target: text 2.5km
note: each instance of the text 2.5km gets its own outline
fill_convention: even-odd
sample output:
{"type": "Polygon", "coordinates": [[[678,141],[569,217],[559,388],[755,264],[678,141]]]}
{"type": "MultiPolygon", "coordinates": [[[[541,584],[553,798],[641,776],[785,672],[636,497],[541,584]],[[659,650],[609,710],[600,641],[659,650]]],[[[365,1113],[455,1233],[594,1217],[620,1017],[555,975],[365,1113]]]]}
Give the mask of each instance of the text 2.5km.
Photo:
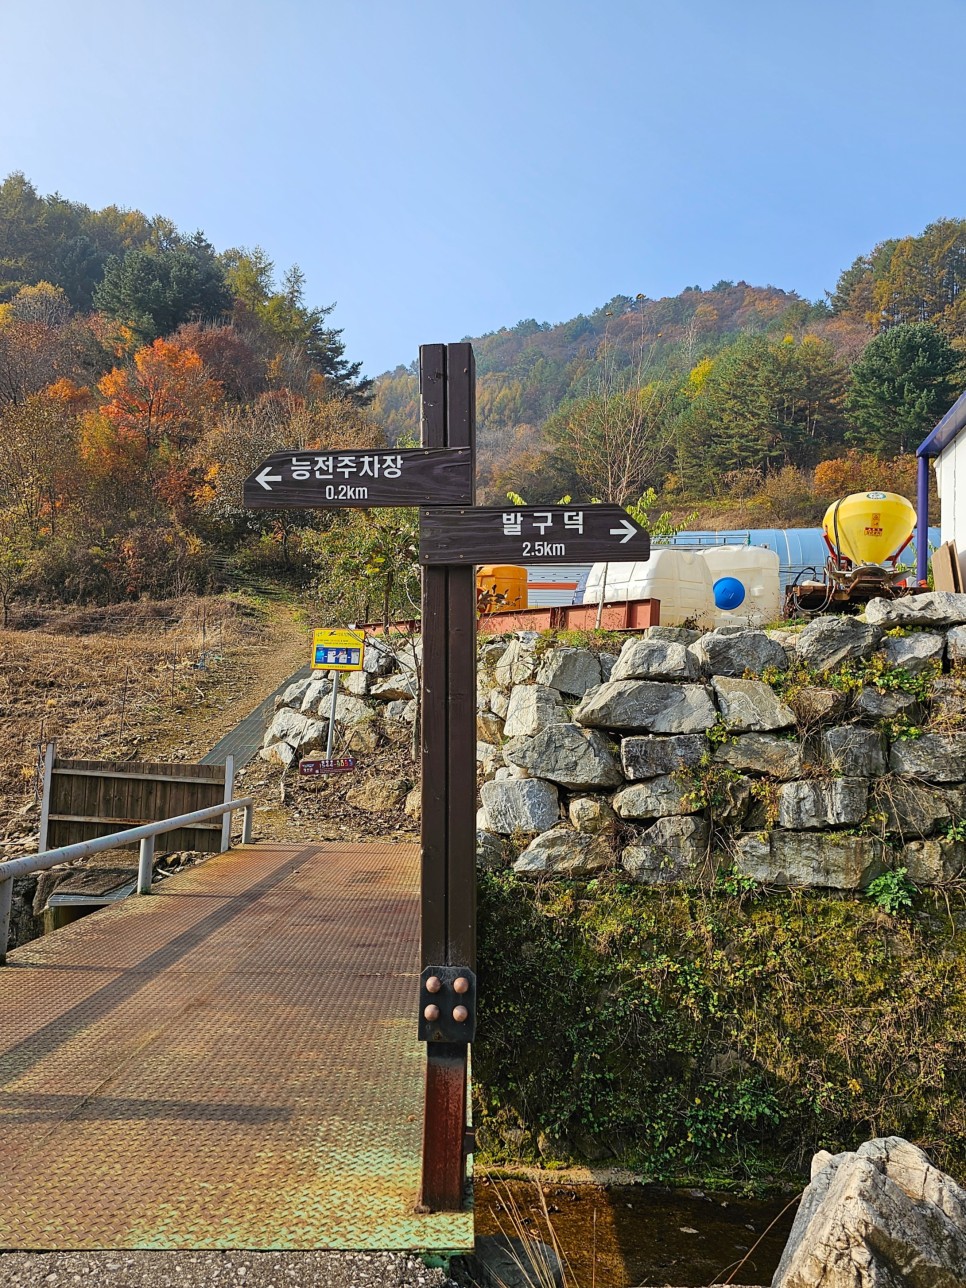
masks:
{"type": "Polygon", "coordinates": [[[522,553],[524,557],[564,557],[566,553],[566,545],[562,543],[552,543],[541,541],[523,541],[522,546],[522,553]]]}

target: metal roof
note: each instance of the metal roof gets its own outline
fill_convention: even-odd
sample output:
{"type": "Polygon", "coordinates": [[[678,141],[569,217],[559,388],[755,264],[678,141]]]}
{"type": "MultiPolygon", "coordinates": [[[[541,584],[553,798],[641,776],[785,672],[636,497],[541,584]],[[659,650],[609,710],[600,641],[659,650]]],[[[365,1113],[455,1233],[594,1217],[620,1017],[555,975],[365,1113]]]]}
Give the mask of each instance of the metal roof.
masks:
{"type": "Polygon", "coordinates": [[[917,456],[931,458],[939,455],[959,434],[966,425],[966,392],[964,392],[947,412],[917,449],[917,456]]]}

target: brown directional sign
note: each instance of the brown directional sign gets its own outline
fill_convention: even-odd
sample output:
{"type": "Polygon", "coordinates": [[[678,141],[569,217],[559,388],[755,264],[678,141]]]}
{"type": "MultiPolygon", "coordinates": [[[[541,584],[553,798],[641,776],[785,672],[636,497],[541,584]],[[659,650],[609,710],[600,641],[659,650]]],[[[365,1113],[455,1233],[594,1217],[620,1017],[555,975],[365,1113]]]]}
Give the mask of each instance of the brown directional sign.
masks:
{"type": "Polygon", "coordinates": [[[426,565],[449,564],[557,564],[579,562],[631,562],[648,560],[650,551],[650,535],[616,504],[488,508],[445,507],[423,510],[420,519],[420,563],[426,565]]]}
{"type": "Polygon", "coordinates": [[[244,483],[244,505],[250,508],[359,508],[458,504],[472,501],[473,460],[471,448],[330,451],[326,450],[288,450],[271,454],[244,483]]]}

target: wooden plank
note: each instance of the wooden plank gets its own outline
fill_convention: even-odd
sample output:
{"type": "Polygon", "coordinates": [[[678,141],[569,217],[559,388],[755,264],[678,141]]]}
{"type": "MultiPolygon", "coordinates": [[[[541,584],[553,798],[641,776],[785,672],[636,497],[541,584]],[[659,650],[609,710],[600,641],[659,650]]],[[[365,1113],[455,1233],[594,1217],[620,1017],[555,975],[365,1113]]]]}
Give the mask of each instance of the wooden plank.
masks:
{"type": "MultiPolygon", "coordinates": [[[[446,806],[449,768],[446,737],[447,666],[446,662],[447,582],[445,569],[425,569],[422,580],[423,662],[421,688],[421,745],[422,891],[421,934],[423,967],[444,963],[447,943],[446,916],[446,806]]],[[[446,447],[446,350],[444,345],[425,345],[420,348],[421,442],[426,448],[446,447]]]]}
{"type": "Polygon", "coordinates": [[[114,771],[98,769],[76,769],[72,767],[64,767],[62,762],[52,769],[53,775],[57,775],[77,777],[108,778],[117,780],[162,781],[166,782],[193,785],[207,781],[217,786],[223,781],[220,775],[209,780],[201,779],[197,776],[182,775],[178,776],[162,776],[151,773],[122,773],[114,771]]]}
{"type": "Polygon", "coordinates": [[[954,552],[954,544],[949,541],[939,546],[932,556],[932,565],[934,588],[937,591],[957,593],[960,580],[958,560],[954,552]]]}
{"type": "Polygon", "coordinates": [[[192,782],[199,780],[219,784],[222,780],[221,766],[180,762],[97,761],[87,760],[67,760],[55,757],[54,771],[63,769],[71,772],[99,774],[108,777],[144,776],[163,779],[185,778],[192,782]]]}
{"type": "MultiPolygon", "coordinates": [[[[476,791],[476,585],[474,568],[447,568],[448,688],[447,692],[449,780],[447,810],[447,964],[464,965],[475,971],[476,939],[476,848],[475,841],[476,791]]],[[[448,445],[475,448],[475,363],[472,346],[463,343],[447,345],[448,445]]]]}
{"type": "MultiPolygon", "coordinates": [[[[127,816],[106,817],[101,815],[94,816],[72,815],[57,815],[51,814],[50,821],[89,824],[122,825],[126,828],[140,826],[148,822],[161,821],[127,816]]],[[[196,823],[191,825],[191,830],[215,831],[221,833],[221,821],[213,823],[196,823]]]]}
{"type": "Polygon", "coordinates": [[[53,740],[45,747],[44,773],[40,822],[39,831],[39,852],[43,853],[48,847],[48,839],[49,815],[51,804],[52,778],[56,749],[56,744],[53,740]]]}

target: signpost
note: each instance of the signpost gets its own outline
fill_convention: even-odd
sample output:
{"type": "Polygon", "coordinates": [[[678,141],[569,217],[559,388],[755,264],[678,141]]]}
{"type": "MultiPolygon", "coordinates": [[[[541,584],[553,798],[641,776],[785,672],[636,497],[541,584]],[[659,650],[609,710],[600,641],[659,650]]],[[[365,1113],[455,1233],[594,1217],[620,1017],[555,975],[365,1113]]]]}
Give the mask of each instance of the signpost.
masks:
{"type": "Polygon", "coordinates": [[[647,560],[650,552],[650,535],[618,505],[601,504],[595,505],[489,508],[435,508],[424,510],[421,517],[419,558],[422,564],[541,564],[647,560]]]}
{"type": "Polygon", "coordinates": [[[470,448],[459,450],[412,449],[360,451],[284,451],[271,454],[244,483],[244,503],[247,508],[366,508],[471,503],[473,492],[472,482],[474,463],[470,448]]]}
{"type": "Polygon", "coordinates": [[[345,671],[358,671],[364,666],[365,633],[344,629],[318,629],[313,632],[313,653],[311,665],[312,670],[325,670],[334,672],[333,685],[331,694],[325,762],[313,762],[331,767],[326,769],[303,769],[304,761],[300,762],[299,772],[307,775],[331,772],[344,772],[355,768],[355,761],[350,759],[352,763],[338,763],[333,757],[334,734],[341,673],[345,671]]]}
{"type": "MultiPolygon", "coordinates": [[[[289,451],[273,453],[244,483],[245,505],[256,508],[421,507],[419,562],[424,565],[422,599],[421,813],[422,818],[420,1035],[427,1045],[421,1205],[425,1210],[459,1210],[463,1203],[467,1138],[467,1056],[475,1025],[476,894],[475,839],[476,789],[476,564],[639,561],[649,557],[649,535],[617,505],[475,508],[475,359],[469,343],[420,347],[421,448],[392,451],[289,451]]],[[[312,667],[335,671],[326,759],[301,762],[300,772],[314,775],[353,767],[332,759],[332,734],[340,672],[362,666],[362,644],[352,632],[316,632],[312,667]]]]}

